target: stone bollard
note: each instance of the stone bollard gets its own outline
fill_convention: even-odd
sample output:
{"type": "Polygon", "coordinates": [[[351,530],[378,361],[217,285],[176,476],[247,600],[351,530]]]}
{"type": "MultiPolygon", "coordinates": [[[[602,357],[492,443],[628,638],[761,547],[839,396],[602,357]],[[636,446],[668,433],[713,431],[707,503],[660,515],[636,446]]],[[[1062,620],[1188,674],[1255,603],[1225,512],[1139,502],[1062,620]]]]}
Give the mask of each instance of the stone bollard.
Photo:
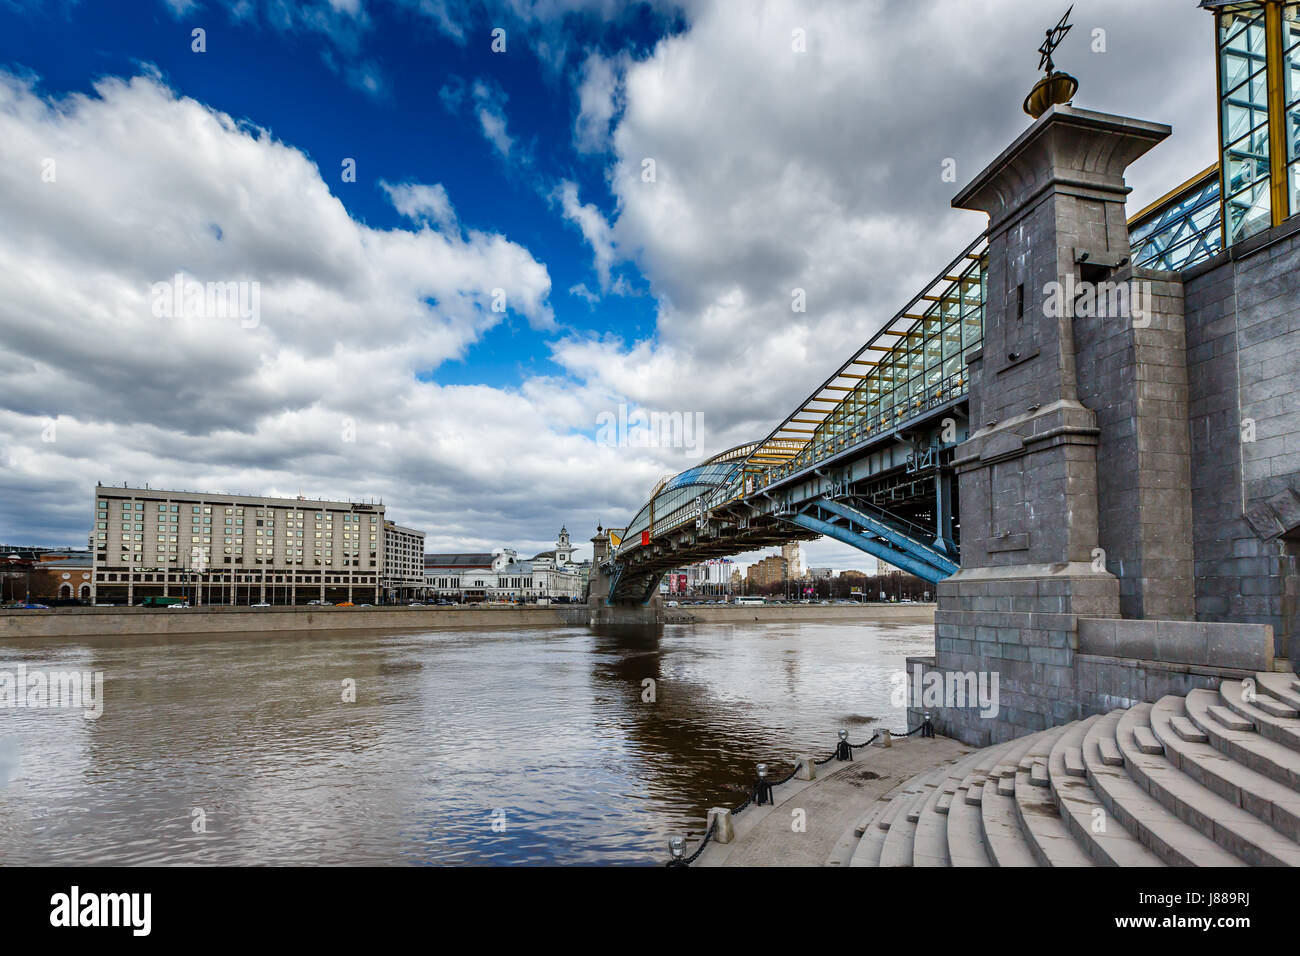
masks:
{"type": "Polygon", "coordinates": [[[797,763],[797,767],[795,775],[796,779],[810,781],[816,779],[816,768],[812,757],[799,757],[797,763]]]}
{"type": "Polygon", "coordinates": [[[731,812],[729,808],[711,808],[707,814],[706,832],[709,827],[715,827],[713,841],[721,844],[730,844],[734,839],[734,831],[731,812]]]}
{"type": "Polygon", "coordinates": [[[890,730],[885,729],[881,731],[880,745],[885,748],[890,748],[892,745],[892,735],[890,730]]]}

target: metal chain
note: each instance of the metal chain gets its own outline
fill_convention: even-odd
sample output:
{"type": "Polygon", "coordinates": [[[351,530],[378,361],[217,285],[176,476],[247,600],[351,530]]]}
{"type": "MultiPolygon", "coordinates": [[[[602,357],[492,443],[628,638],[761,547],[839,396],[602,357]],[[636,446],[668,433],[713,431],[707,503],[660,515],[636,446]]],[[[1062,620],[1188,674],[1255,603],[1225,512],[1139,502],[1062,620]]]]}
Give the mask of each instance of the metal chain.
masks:
{"type": "Polygon", "coordinates": [[[795,777],[799,768],[797,763],[795,768],[786,776],[778,780],[772,781],[771,785],[773,787],[784,784],[795,777]]]}
{"type": "MultiPolygon", "coordinates": [[[[709,828],[696,852],[680,861],[670,860],[665,866],[688,866],[698,858],[714,834],[716,827],[716,820],[709,828]]],[[[753,803],[754,797],[753,792],[739,805],[729,811],[732,816],[739,814],[753,803]]],[[[770,787],[782,785],[795,777],[798,771],[798,763],[786,777],[771,782],[770,787]]],[[[909,737],[923,730],[927,724],[923,723],[915,729],[902,733],[890,732],[893,737],[909,737]]],[[[847,744],[851,748],[856,749],[866,747],[875,742],[881,736],[879,731],[862,744],[847,744]]],[[[814,765],[821,766],[836,758],[838,752],[838,748],[824,758],[811,761],[814,765]]]]}
{"type": "Polygon", "coordinates": [[[684,867],[688,866],[692,863],[700,856],[711,839],[714,835],[716,827],[716,820],[708,829],[702,840],[700,845],[696,851],[692,855],[681,860],[670,860],[665,865],[669,867],[680,866],[684,867]]]}

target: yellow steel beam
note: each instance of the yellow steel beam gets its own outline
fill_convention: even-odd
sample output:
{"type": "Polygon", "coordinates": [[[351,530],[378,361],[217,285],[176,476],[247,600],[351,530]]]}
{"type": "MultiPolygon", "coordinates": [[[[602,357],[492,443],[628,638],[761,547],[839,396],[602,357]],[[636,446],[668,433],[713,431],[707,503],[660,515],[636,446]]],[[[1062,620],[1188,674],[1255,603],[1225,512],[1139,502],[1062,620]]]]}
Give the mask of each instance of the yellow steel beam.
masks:
{"type": "Polygon", "coordinates": [[[1272,226],[1281,225],[1289,215],[1289,184],[1287,180],[1287,133],[1286,99],[1284,86],[1282,21],[1280,4],[1270,3],[1265,7],[1267,92],[1269,121],[1270,179],[1272,226]]]}

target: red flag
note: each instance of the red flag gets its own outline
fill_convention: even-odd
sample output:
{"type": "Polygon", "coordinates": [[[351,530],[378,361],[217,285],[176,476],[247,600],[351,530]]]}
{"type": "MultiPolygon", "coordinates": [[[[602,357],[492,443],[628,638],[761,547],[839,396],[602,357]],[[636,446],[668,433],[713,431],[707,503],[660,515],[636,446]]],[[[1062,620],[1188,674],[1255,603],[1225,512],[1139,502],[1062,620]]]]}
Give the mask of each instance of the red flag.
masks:
{"type": "Polygon", "coordinates": [[[641,546],[648,546],[650,543],[650,534],[648,530],[643,530],[641,534],[641,546]]]}

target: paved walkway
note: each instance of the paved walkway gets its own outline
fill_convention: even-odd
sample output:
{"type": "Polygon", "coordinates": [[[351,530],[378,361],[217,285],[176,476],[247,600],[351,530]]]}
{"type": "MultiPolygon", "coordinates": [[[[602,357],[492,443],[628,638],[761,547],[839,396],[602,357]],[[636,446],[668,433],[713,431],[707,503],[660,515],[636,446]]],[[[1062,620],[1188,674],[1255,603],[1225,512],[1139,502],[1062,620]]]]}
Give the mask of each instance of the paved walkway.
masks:
{"type": "Polygon", "coordinates": [[[855,840],[850,841],[853,827],[877,798],[918,773],[953,761],[974,749],[946,737],[923,739],[918,736],[894,741],[890,748],[875,746],[855,751],[853,763],[833,761],[816,769],[819,775],[814,781],[793,780],[775,789],[776,806],[750,807],[734,818],[735,840],[726,846],[711,842],[694,866],[808,866],[847,865],[855,840]],[[804,832],[794,831],[798,810],[803,810],[804,832]]]}

